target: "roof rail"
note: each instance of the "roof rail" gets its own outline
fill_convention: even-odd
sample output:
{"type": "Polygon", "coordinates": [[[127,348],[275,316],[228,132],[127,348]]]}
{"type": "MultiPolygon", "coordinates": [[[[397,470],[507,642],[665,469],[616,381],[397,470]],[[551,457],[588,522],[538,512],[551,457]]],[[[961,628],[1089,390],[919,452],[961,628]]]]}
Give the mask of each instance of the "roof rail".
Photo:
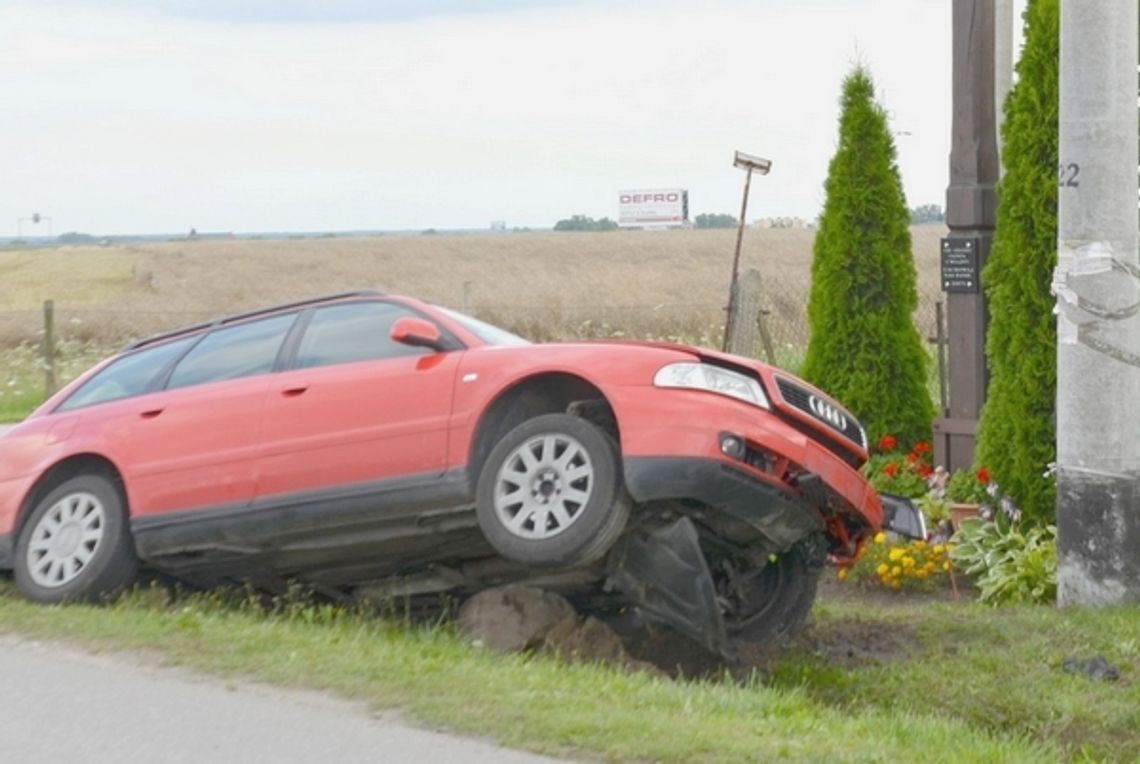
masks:
{"type": "Polygon", "coordinates": [[[377,290],[365,289],[331,294],[267,307],[221,317],[213,320],[184,327],[172,331],[156,334],[136,341],[124,347],[124,352],[137,349],[160,341],[209,329],[271,313],[355,297],[369,297],[384,296],[385,293],[377,290]]]}

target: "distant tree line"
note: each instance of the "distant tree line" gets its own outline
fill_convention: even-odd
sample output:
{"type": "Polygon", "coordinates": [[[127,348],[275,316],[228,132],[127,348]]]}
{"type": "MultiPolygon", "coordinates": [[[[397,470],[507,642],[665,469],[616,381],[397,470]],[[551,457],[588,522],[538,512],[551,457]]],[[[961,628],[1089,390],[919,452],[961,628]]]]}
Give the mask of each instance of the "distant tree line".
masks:
{"type": "Polygon", "coordinates": [[[944,221],[944,214],[941,206],[934,204],[926,204],[910,209],[910,222],[915,225],[942,222],[944,221]]]}
{"type": "Polygon", "coordinates": [[[616,222],[606,217],[596,220],[590,217],[578,214],[574,215],[567,219],[562,219],[557,222],[554,227],[554,231],[606,231],[615,230],[619,227],[616,222]]]}
{"type": "Polygon", "coordinates": [[[694,220],[695,229],[729,228],[736,227],[739,221],[732,215],[717,213],[703,213],[697,215],[694,220]]]}

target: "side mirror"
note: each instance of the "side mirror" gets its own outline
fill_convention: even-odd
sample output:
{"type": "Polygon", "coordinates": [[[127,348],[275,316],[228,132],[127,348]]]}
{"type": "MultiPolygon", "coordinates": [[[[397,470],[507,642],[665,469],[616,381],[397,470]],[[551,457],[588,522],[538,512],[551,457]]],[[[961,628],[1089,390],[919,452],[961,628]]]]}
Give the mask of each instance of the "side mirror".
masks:
{"type": "Polygon", "coordinates": [[[437,351],[441,351],[446,347],[439,328],[433,323],[425,319],[412,317],[402,317],[395,322],[390,331],[390,337],[393,341],[410,346],[425,347],[437,351]]]}

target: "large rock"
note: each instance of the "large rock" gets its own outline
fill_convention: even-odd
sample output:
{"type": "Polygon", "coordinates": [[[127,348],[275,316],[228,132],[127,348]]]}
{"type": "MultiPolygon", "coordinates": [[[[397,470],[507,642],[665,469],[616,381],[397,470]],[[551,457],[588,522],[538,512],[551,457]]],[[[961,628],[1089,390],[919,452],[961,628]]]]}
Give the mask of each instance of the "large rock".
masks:
{"type": "Polygon", "coordinates": [[[593,616],[588,616],[583,623],[576,617],[565,618],[553,627],[546,636],[544,648],[549,651],[557,653],[565,657],[590,662],[601,662],[624,665],[630,662],[630,658],[626,652],[618,635],[607,625],[593,616]]]}
{"type": "Polygon", "coordinates": [[[461,606],[458,616],[458,627],[463,634],[473,641],[498,652],[515,652],[541,647],[552,629],[563,620],[576,621],[576,612],[567,600],[560,595],[521,585],[509,585],[485,590],[474,595],[461,606]]]}

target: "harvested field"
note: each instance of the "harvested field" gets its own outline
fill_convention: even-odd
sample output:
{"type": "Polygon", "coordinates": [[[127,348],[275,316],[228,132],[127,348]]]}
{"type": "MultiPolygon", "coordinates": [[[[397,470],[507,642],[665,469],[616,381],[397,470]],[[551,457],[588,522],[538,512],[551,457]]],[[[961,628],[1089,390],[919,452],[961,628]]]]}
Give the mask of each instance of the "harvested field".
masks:
{"type": "MultiPolygon", "coordinates": [[[[55,299],[61,331],[76,338],[112,343],[202,318],[315,294],[366,287],[413,295],[474,313],[537,339],[614,335],[672,337],[711,345],[719,341],[735,234],[733,230],[691,230],[392,236],[282,240],[181,241],[145,245],[0,252],[0,343],[10,345],[36,337],[41,302],[55,299]]],[[[812,229],[750,229],[745,234],[741,268],[757,267],[763,276],[773,333],[780,343],[801,344],[807,339],[805,309],[810,281],[812,229]]],[[[925,330],[938,295],[938,240],[945,232],[940,225],[912,229],[923,304],[916,315],[925,330]]]]}

